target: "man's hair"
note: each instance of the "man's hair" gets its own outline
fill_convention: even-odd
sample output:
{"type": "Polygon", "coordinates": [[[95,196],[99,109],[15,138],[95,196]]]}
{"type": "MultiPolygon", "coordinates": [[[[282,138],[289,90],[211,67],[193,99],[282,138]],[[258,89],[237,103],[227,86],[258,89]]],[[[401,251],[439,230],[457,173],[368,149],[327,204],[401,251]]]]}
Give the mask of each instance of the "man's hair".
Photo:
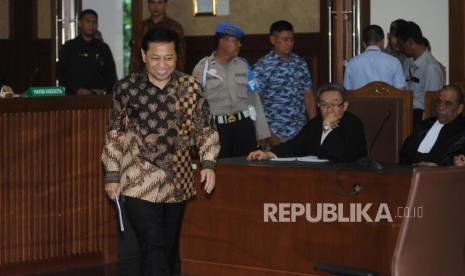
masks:
{"type": "MultiPolygon", "coordinates": [[[[165,3],[169,2],[167,1],[169,0],[164,0],[165,3]]],[[[151,0],[147,0],[147,2],[153,1],[151,0]]]]}
{"type": "Polygon", "coordinates": [[[363,42],[367,44],[368,45],[376,44],[380,41],[384,40],[384,32],[382,28],[380,26],[376,25],[368,25],[363,31],[363,42]]]}
{"type": "Polygon", "coordinates": [[[271,35],[275,32],[290,31],[294,32],[293,27],[293,26],[290,22],[283,20],[273,22],[270,28],[270,35],[271,35]]]}
{"type": "Polygon", "coordinates": [[[409,21],[398,25],[398,27],[396,33],[396,37],[401,40],[403,41],[407,41],[408,39],[412,39],[415,43],[424,45],[424,38],[422,32],[420,28],[416,23],[412,21],[409,21]]]}
{"type": "Polygon", "coordinates": [[[173,42],[175,46],[175,50],[177,54],[178,51],[179,43],[178,37],[176,33],[170,29],[165,27],[156,27],[147,32],[147,33],[143,38],[141,47],[145,53],[148,50],[150,43],[157,42],[164,42],[168,43],[173,42]]]}
{"type": "Polygon", "coordinates": [[[98,15],[96,11],[91,9],[87,9],[82,11],[81,11],[78,16],[78,20],[82,20],[84,16],[88,15],[89,14],[93,15],[98,18],[98,15]]]}
{"type": "Polygon", "coordinates": [[[455,85],[446,85],[440,90],[442,91],[447,90],[455,93],[457,102],[455,103],[458,104],[463,104],[463,101],[464,97],[462,89],[459,86],[455,85]]]}
{"type": "Polygon", "coordinates": [[[399,28],[399,25],[404,24],[408,23],[407,22],[406,20],[402,19],[398,19],[396,20],[392,22],[391,21],[390,30],[391,35],[393,32],[396,33],[397,33],[397,29],[399,28]]]}
{"type": "Polygon", "coordinates": [[[320,100],[320,98],[323,93],[329,91],[338,91],[344,103],[347,99],[347,93],[343,85],[342,85],[338,83],[329,83],[320,87],[317,91],[317,96],[316,94],[317,102],[321,101],[320,100]]]}

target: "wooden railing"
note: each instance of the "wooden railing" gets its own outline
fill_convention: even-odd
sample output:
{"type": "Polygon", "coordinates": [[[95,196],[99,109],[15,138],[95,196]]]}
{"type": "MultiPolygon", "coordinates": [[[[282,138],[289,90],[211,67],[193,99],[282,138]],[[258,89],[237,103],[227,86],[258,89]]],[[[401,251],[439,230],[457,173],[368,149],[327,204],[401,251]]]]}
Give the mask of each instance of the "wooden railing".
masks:
{"type": "Polygon", "coordinates": [[[89,96],[34,99],[23,98],[0,99],[0,236],[0,275],[20,275],[34,271],[49,271],[78,266],[92,265],[116,261],[116,231],[114,209],[105,196],[103,186],[103,178],[100,157],[102,151],[107,113],[111,103],[111,98],[107,96],[89,96]]]}

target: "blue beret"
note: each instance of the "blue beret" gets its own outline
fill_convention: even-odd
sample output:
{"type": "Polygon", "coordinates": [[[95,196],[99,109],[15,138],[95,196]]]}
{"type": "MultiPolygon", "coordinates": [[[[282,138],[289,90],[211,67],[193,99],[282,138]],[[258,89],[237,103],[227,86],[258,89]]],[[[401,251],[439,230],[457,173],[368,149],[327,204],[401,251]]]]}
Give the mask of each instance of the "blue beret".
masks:
{"type": "Polygon", "coordinates": [[[240,39],[241,39],[244,37],[245,33],[238,27],[231,23],[227,22],[222,22],[217,25],[215,32],[218,33],[234,36],[240,39]]]}

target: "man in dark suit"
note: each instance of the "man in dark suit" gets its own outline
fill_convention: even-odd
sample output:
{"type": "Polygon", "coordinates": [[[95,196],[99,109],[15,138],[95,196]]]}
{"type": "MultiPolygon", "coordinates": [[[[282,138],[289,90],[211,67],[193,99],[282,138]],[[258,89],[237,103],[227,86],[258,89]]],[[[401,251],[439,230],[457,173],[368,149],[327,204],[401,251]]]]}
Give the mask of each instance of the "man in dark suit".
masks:
{"type": "Polygon", "coordinates": [[[94,10],[86,9],[80,13],[78,18],[79,34],[76,38],[66,42],[63,46],[59,54],[59,60],[57,64],[57,77],[61,85],[65,87],[67,95],[76,95],[111,94],[113,86],[117,80],[117,76],[115,64],[111,51],[108,45],[95,37],[98,26],[98,15],[94,10]]]}
{"type": "Polygon", "coordinates": [[[453,162],[454,156],[458,154],[465,144],[465,119],[461,115],[464,107],[463,102],[463,94],[460,88],[454,85],[450,85],[442,88],[435,103],[437,111],[437,117],[433,117],[425,120],[416,128],[411,136],[407,138],[401,150],[400,154],[401,164],[427,166],[452,166],[453,162]]]}
{"type": "Polygon", "coordinates": [[[268,151],[263,151],[259,150],[252,152],[248,155],[248,160],[260,160],[271,159],[277,157],[297,157],[309,155],[317,156],[319,158],[339,162],[352,162],[367,155],[367,151],[363,125],[360,119],[352,113],[346,111],[349,104],[346,98],[346,92],[343,86],[339,84],[330,83],[321,87],[317,93],[317,101],[320,115],[309,121],[294,138],[286,142],[273,147],[268,151]]]}

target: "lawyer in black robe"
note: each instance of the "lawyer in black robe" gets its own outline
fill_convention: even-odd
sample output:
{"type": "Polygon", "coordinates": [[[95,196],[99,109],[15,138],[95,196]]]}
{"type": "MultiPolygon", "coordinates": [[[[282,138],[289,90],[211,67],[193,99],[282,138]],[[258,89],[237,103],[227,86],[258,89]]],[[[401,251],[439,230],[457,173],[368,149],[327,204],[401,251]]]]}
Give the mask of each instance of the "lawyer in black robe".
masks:
{"type": "MultiPolygon", "coordinates": [[[[454,165],[454,156],[464,153],[465,139],[465,118],[461,116],[464,107],[463,100],[463,93],[461,89],[453,84],[442,88],[435,103],[437,113],[437,117],[430,118],[421,122],[421,124],[416,128],[411,136],[407,138],[401,150],[400,155],[401,164],[409,165],[414,164],[428,166],[450,166],[454,165]],[[431,148],[425,146],[419,153],[419,147],[429,132],[436,123],[434,128],[441,127],[436,136],[431,134],[429,139],[431,148]]],[[[436,131],[431,132],[436,134],[436,131]]]]}
{"type": "Polygon", "coordinates": [[[274,147],[271,150],[276,156],[281,157],[302,156],[313,155],[321,159],[327,159],[338,162],[352,162],[367,155],[367,151],[363,125],[360,119],[352,113],[346,111],[340,121],[338,127],[332,130],[320,145],[323,129],[323,120],[322,116],[317,116],[307,123],[297,136],[290,140],[274,147]]]}
{"type": "Polygon", "coordinates": [[[273,147],[268,151],[254,151],[249,154],[248,160],[256,160],[271,159],[275,157],[296,157],[312,155],[322,159],[326,159],[337,162],[353,162],[362,157],[367,156],[367,151],[363,125],[360,118],[347,111],[348,103],[345,89],[341,84],[331,83],[320,87],[317,93],[317,99],[320,115],[314,118],[307,123],[296,136],[286,142],[273,147]]]}

